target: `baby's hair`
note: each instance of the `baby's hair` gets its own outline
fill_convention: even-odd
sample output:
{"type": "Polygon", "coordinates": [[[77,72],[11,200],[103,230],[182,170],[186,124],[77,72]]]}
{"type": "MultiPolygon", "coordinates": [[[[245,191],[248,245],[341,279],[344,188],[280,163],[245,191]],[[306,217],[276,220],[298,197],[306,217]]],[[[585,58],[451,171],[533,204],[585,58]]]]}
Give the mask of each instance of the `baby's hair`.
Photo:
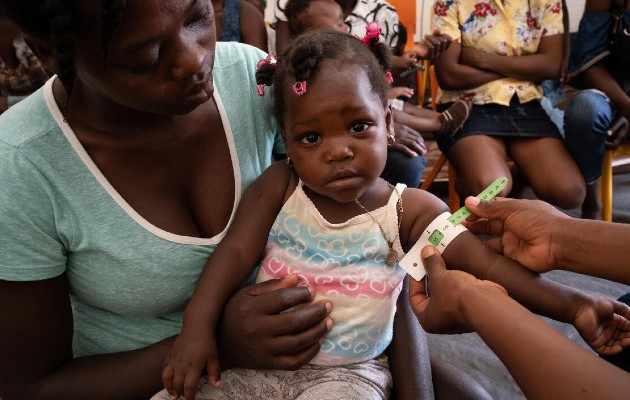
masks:
{"type": "MultiPolygon", "coordinates": [[[[71,92],[76,77],[75,64],[75,44],[76,34],[75,29],[79,24],[75,17],[72,0],[42,0],[36,1],[14,0],[3,0],[0,4],[0,12],[6,15],[17,24],[26,32],[42,39],[50,40],[56,50],[57,66],[57,74],[68,94],[71,92]]],[[[109,40],[122,18],[126,0],[101,0],[100,5],[101,33],[103,49],[106,57],[109,40]]]]}
{"type": "Polygon", "coordinates": [[[346,33],[331,31],[314,31],[305,33],[294,40],[280,57],[276,65],[268,63],[261,64],[256,74],[257,84],[262,85],[272,86],[273,102],[273,113],[279,124],[282,125],[282,118],[285,108],[285,96],[289,93],[294,96],[291,86],[296,82],[307,81],[317,74],[321,61],[332,61],[337,63],[341,68],[352,65],[358,66],[364,70],[373,92],[379,96],[385,107],[387,103],[387,93],[389,85],[385,78],[385,74],[391,67],[389,48],[382,43],[367,46],[357,38],[346,33]]]}
{"type": "Polygon", "coordinates": [[[301,14],[307,11],[308,7],[310,6],[311,0],[289,0],[286,5],[285,10],[285,15],[287,19],[289,27],[291,37],[295,37],[305,31],[305,27],[303,21],[300,17],[301,14]]]}

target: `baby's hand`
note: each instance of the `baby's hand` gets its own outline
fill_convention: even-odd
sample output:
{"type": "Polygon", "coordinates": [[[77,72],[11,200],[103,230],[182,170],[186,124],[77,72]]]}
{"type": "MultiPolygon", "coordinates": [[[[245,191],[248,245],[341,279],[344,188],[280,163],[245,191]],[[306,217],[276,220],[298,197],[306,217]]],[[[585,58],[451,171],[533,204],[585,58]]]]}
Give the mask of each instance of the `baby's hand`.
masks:
{"type": "Polygon", "coordinates": [[[598,296],[589,296],[578,308],[573,320],[573,324],[587,344],[596,352],[603,355],[610,355],[617,354],[630,345],[630,308],[625,304],[618,301],[598,296]]]}
{"type": "Polygon", "coordinates": [[[205,367],[207,371],[209,383],[218,388],[220,384],[220,368],[215,336],[209,324],[186,324],[179,335],[178,335],[166,357],[165,364],[162,374],[162,379],[165,389],[175,398],[183,394],[185,400],[194,400],[200,378],[205,367]]]}

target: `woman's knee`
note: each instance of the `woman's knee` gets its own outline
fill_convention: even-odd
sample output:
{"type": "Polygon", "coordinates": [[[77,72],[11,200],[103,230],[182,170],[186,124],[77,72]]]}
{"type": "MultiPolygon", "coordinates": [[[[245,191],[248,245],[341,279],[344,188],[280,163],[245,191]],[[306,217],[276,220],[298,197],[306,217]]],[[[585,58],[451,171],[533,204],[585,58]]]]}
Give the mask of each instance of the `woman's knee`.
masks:
{"type": "Polygon", "coordinates": [[[543,200],[563,209],[573,209],[581,206],[586,195],[586,188],[584,180],[580,177],[573,178],[575,179],[561,181],[548,185],[548,187],[535,190],[538,197],[543,200]]]}
{"type": "Polygon", "coordinates": [[[591,90],[585,90],[578,93],[570,102],[564,116],[565,135],[569,137],[580,133],[598,135],[605,135],[612,121],[614,115],[614,111],[607,97],[602,92],[591,90]]]}

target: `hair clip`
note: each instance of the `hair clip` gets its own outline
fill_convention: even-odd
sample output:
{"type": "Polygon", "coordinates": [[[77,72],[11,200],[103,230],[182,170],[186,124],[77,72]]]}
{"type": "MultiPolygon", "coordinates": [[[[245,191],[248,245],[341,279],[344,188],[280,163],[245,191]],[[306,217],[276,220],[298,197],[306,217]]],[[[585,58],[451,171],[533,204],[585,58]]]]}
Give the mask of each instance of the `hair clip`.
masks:
{"type": "Polygon", "coordinates": [[[385,74],[385,78],[388,83],[391,84],[393,83],[393,77],[390,71],[386,71],[385,74]]]}
{"type": "Polygon", "coordinates": [[[380,37],[382,30],[378,22],[374,21],[369,23],[366,27],[366,33],[364,37],[359,37],[355,35],[358,39],[362,41],[366,46],[370,47],[371,45],[375,45],[380,43],[380,37]]]}
{"type": "Polygon", "coordinates": [[[303,95],[306,91],[306,82],[305,80],[303,81],[298,81],[294,83],[293,88],[294,92],[299,96],[303,95]]]}
{"type": "MultiPolygon", "coordinates": [[[[260,70],[261,67],[266,64],[270,64],[271,66],[275,68],[277,63],[277,58],[269,54],[266,58],[259,60],[257,64],[257,70],[260,70]]],[[[258,84],[257,87],[257,91],[259,96],[264,96],[264,87],[269,85],[263,84],[258,84]]]]}
{"type": "Polygon", "coordinates": [[[274,67],[275,67],[277,62],[277,58],[269,54],[266,58],[259,60],[257,64],[257,69],[259,69],[265,64],[270,64],[274,67]]]}

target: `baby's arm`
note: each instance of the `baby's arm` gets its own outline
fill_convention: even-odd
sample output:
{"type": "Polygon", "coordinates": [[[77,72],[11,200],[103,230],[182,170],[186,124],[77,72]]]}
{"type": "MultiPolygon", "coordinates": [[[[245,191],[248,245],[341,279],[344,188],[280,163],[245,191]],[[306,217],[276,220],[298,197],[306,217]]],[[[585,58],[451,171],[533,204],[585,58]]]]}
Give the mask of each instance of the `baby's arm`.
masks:
{"type": "Polygon", "coordinates": [[[206,264],[184,313],[183,327],[182,331],[175,341],[167,357],[163,375],[163,382],[167,390],[172,394],[183,394],[186,399],[193,399],[202,370],[206,366],[210,381],[215,387],[219,385],[220,369],[216,344],[216,328],[223,308],[227,301],[237,290],[263,252],[270,229],[283,203],[291,175],[291,170],[282,162],[277,162],[271,166],[257,179],[246,190],[238,206],[234,219],[225,236],[217,246],[206,264]]]}
{"type": "MultiPolygon", "coordinates": [[[[622,346],[628,345],[630,324],[626,318],[616,313],[614,301],[609,299],[589,295],[569,287],[544,278],[528,270],[515,261],[494,252],[470,232],[464,232],[453,240],[444,252],[443,256],[449,267],[463,270],[481,279],[493,281],[504,287],[513,298],[531,310],[559,321],[571,323],[575,326],[587,343],[600,353],[612,353],[620,351],[622,346]]],[[[438,198],[431,201],[424,200],[425,205],[422,213],[429,215],[417,218],[416,225],[408,232],[401,231],[401,237],[408,239],[408,245],[413,245],[427,224],[446,208],[438,198]],[[405,238],[402,233],[410,235],[405,238]]],[[[409,207],[414,212],[413,205],[422,203],[421,199],[433,195],[413,189],[409,189],[405,191],[406,201],[404,205],[406,214],[409,207]]]]}

